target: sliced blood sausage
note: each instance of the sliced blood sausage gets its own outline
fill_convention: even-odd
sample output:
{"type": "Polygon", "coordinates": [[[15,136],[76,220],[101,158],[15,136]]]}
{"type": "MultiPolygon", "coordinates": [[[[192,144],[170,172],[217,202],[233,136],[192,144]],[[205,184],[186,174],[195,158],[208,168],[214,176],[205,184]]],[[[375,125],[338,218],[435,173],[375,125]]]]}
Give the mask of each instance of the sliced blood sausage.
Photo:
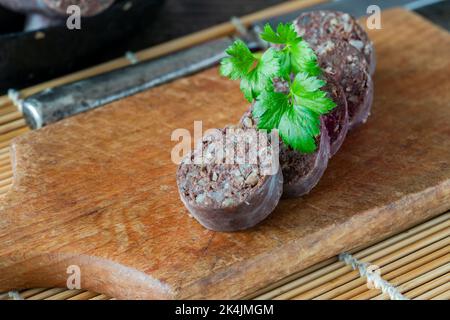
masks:
{"type": "Polygon", "coordinates": [[[177,183],[181,199],[193,217],[199,221],[206,228],[217,231],[235,231],[250,228],[266,218],[274,209],[278,203],[282,193],[283,179],[278,163],[278,150],[273,148],[270,136],[265,134],[267,138],[265,142],[255,142],[254,138],[258,133],[257,139],[261,139],[262,132],[256,130],[228,129],[217,130],[216,134],[205,135],[194,151],[183,159],[177,170],[177,183]],[[228,158],[223,156],[231,153],[234,149],[235,155],[228,158]],[[240,150],[244,152],[246,158],[243,160],[240,150]],[[226,159],[235,159],[232,162],[226,159]],[[200,160],[195,161],[198,156],[200,160]],[[275,151],[275,156],[271,153],[275,151]]]}
{"type": "Polygon", "coordinates": [[[370,75],[368,71],[368,65],[361,53],[346,42],[334,40],[327,40],[317,52],[319,64],[324,72],[329,77],[335,80],[342,88],[346,97],[349,117],[349,130],[360,124],[365,122],[370,114],[373,96],[373,83],[370,75]]]}
{"type": "Polygon", "coordinates": [[[299,197],[308,193],[316,186],[326,169],[328,164],[328,160],[330,157],[330,142],[326,127],[322,120],[321,133],[317,140],[318,140],[318,147],[316,151],[310,154],[297,152],[284,144],[280,147],[280,164],[283,174],[284,184],[283,197],[287,198],[294,197],[299,197]]]}
{"type": "Polygon", "coordinates": [[[370,67],[369,68],[371,75],[374,72],[376,63],[374,47],[365,31],[352,16],[346,13],[335,11],[320,10],[303,13],[294,21],[297,33],[301,36],[317,51],[323,43],[330,39],[337,40],[344,40],[354,47],[363,54],[370,67]]]}
{"type": "MultiPolygon", "coordinates": [[[[299,197],[308,193],[314,188],[322,176],[327,166],[330,155],[330,141],[326,127],[322,118],[321,125],[321,134],[317,139],[318,149],[313,153],[309,154],[297,152],[286,145],[280,140],[279,162],[282,170],[284,183],[283,188],[283,197],[287,198],[292,197],[299,197]]],[[[242,117],[239,124],[245,128],[255,127],[257,122],[253,117],[250,109],[242,117]]]]}
{"type": "Polygon", "coordinates": [[[336,83],[333,79],[326,77],[327,84],[321,89],[327,92],[329,96],[336,104],[336,106],[330,113],[323,116],[323,120],[327,129],[330,141],[330,156],[334,156],[341,146],[347,134],[349,126],[349,119],[348,114],[347,101],[343,90],[340,85],[336,83]]]}
{"type": "MultiPolygon", "coordinates": [[[[349,120],[347,102],[345,94],[341,86],[337,82],[331,74],[323,73],[320,77],[326,81],[326,85],[320,89],[328,93],[328,97],[336,103],[336,106],[330,113],[323,116],[323,120],[327,129],[330,141],[330,156],[333,156],[338,151],[346,137],[349,127],[349,120]]],[[[289,92],[289,84],[285,81],[278,78],[273,79],[274,91],[278,92],[287,93],[289,92]]],[[[245,115],[249,115],[248,111],[245,115]]]]}

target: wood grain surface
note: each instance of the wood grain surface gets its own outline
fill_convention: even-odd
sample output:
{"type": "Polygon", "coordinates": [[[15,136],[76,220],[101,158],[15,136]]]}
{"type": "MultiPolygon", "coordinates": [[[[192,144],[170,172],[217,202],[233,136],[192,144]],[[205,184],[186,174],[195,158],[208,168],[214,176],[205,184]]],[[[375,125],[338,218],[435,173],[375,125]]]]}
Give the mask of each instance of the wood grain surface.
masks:
{"type": "Polygon", "coordinates": [[[300,199],[283,200],[269,219],[251,230],[235,233],[218,233],[206,230],[188,216],[178,197],[175,181],[176,166],[170,161],[170,152],[175,143],[169,139],[174,128],[192,129],[194,120],[203,120],[204,129],[236,122],[247,107],[236,83],[220,78],[215,68],[165,85],[17,138],[12,145],[14,185],[1,203],[0,222],[0,290],[31,287],[65,286],[69,264],[80,266],[82,287],[119,298],[239,298],[317,262],[364,243],[368,243],[423,221],[450,208],[450,56],[450,35],[416,15],[400,10],[393,10],[382,14],[383,29],[370,32],[377,51],[378,65],[374,80],[376,91],[372,116],[367,123],[350,134],[339,153],[331,160],[325,175],[310,195],[300,199]]]}

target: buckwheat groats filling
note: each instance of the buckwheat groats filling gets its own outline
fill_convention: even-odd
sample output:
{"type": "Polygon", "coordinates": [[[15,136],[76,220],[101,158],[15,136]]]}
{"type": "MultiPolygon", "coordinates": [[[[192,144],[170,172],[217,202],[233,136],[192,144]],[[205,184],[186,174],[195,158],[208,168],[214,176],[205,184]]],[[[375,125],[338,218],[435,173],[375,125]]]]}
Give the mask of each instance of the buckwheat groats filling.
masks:
{"type": "MultiPolygon", "coordinates": [[[[315,140],[318,147],[314,153],[300,153],[287,146],[280,140],[279,161],[283,176],[283,197],[298,197],[310,192],[318,182],[322,176],[327,166],[330,155],[330,141],[323,119],[321,125],[321,135],[315,140]]],[[[241,117],[240,124],[245,128],[249,128],[256,127],[258,121],[253,117],[250,109],[241,117]]]]}
{"type": "Polygon", "coordinates": [[[326,78],[327,83],[324,88],[324,89],[329,95],[332,100],[336,103],[336,107],[328,114],[327,114],[322,117],[327,130],[330,141],[330,156],[334,156],[341,146],[344,141],[348,131],[349,126],[349,122],[347,102],[344,92],[342,89],[342,87],[330,78],[326,78]]]}
{"type": "Polygon", "coordinates": [[[324,73],[330,78],[334,79],[342,88],[346,97],[349,117],[349,125],[350,129],[360,124],[365,122],[370,114],[373,96],[373,85],[371,77],[369,73],[367,63],[361,53],[348,43],[343,41],[330,40],[324,43],[320,50],[317,51],[319,63],[324,73]]]}
{"type": "Polygon", "coordinates": [[[278,150],[272,146],[271,136],[261,131],[226,128],[228,129],[217,130],[215,134],[206,135],[191,154],[184,158],[177,171],[177,181],[181,198],[193,217],[197,219],[206,228],[218,231],[234,231],[249,228],[266,218],[273,210],[281,197],[283,180],[278,164],[278,150]]]}
{"type": "Polygon", "coordinates": [[[370,74],[374,73],[376,63],[375,58],[375,53],[373,45],[365,31],[351,15],[337,11],[329,11],[324,10],[320,11],[312,11],[301,14],[294,22],[297,33],[301,36],[311,45],[314,50],[320,51],[320,47],[326,42],[332,40],[343,40],[347,42],[363,54],[369,66],[370,74]]]}

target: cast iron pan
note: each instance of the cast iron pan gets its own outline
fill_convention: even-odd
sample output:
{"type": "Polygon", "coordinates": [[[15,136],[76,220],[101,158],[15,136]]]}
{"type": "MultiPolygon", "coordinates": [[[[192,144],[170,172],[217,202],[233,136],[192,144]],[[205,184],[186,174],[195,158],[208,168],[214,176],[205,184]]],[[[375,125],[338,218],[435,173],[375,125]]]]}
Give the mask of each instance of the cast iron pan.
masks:
{"type": "Polygon", "coordinates": [[[124,54],[127,49],[124,40],[145,24],[150,25],[164,0],[120,0],[98,16],[82,18],[81,23],[81,30],[68,30],[65,24],[36,31],[22,32],[25,16],[0,8],[0,93],[4,93],[10,88],[18,89],[84,68],[124,54]]]}

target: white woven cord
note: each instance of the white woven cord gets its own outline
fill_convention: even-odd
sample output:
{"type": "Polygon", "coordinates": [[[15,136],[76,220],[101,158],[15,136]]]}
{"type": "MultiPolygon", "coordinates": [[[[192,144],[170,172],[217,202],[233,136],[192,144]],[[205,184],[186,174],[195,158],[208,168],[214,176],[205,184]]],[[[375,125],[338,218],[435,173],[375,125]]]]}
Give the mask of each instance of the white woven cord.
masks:
{"type": "Polygon", "coordinates": [[[8,96],[9,98],[16,107],[17,107],[20,112],[22,112],[23,101],[24,100],[20,98],[20,92],[17,90],[13,89],[9,89],[8,92],[8,96]]]}
{"type": "Polygon", "coordinates": [[[9,291],[8,294],[9,297],[14,300],[24,300],[23,298],[18,291],[9,291]]]}
{"type": "Polygon", "coordinates": [[[383,293],[387,293],[392,300],[410,300],[401,294],[396,287],[385,280],[377,273],[371,270],[370,269],[371,264],[359,261],[350,254],[348,253],[341,253],[339,256],[339,260],[345,262],[346,264],[351,266],[353,270],[358,269],[361,277],[366,277],[368,282],[374,283],[375,288],[380,289],[383,293]]]}
{"type": "Polygon", "coordinates": [[[134,52],[128,51],[125,53],[125,57],[131,64],[135,64],[139,63],[139,59],[138,58],[135,54],[134,52]]]}

